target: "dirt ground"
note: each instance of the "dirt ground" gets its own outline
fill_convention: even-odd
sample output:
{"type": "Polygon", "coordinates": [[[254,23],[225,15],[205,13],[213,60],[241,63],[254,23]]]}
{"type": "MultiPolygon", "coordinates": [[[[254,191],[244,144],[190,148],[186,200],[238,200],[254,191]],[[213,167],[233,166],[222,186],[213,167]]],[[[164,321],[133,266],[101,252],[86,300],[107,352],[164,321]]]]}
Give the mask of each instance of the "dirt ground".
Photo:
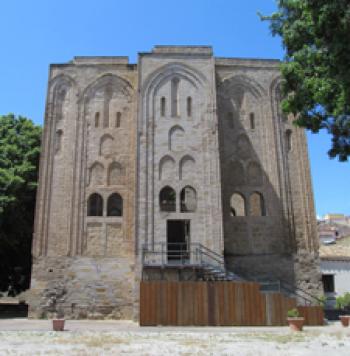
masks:
{"type": "Polygon", "coordinates": [[[322,327],[306,327],[304,332],[299,333],[291,332],[288,327],[139,327],[136,323],[125,321],[67,321],[64,332],[51,332],[51,321],[42,320],[12,319],[10,320],[0,320],[0,355],[124,355],[264,355],[268,356],[279,355],[325,355],[329,356],[338,355],[350,355],[350,328],[342,328],[338,322],[322,327]]]}

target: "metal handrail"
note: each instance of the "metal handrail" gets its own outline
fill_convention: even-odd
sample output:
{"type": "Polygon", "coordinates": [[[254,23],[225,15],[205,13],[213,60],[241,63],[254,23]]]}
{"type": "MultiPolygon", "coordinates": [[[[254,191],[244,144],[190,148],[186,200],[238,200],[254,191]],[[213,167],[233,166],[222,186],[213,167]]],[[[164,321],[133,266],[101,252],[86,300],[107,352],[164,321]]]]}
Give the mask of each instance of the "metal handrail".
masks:
{"type": "MultiPolygon", "coordinates": [[[[142,247],[142,264],[147,266],[146,259],[146,254],[162,256],[161,257],[160,265],[164,265],[169,264],[169,257],[173,257],[174,261],[178,257],[182,265],[184,253],[185,254],[189,255],[185,262],[186,265],[191,264],[196,265],[200,265],[204,266],[213,263],[220,266],[225,273],[225,266],[224,261],[224,257],[206,247],[200,243],[181,243],[183,242],[175,243],[157,242],[150,245],[144,244],[142,247]],[[189,263],[187,259],[191,259],[191,255],[195,261],[199,263],[189,263]],[[204,263],[205,258],[209,259],[210,263],[204,263]],[[170,249],[169,250],[169,246],[179,247],[178,248],[170,249]],[[184,245],[186,249],[183,248],[184,245]],[[164,258],[166,255],[166,259],[164,258]]],[[[150,262],[149,265],[153,265],[150,262]]]]}
{"type": "Polygon", "coordinates": [[[301,288],[294,286],[293,286],[285,281],[281,280],[280,282],[281,284],[281,288],[284,289],[294,295],[303,299],[309,303],[310,304],[316,303],[320,305],[324,304],[323,303],[323,301],[317,297],[308,292],[301,288]],[[309,297],[306,297],[303,295],[298,294],[298,293],[302,293],[308,296],[309,297]]]}
{"type": "Polygon", "coordinates": [[[282,279],[278,279],[274,281],[270,280],[271,281],[265,280],[259,280],[250,276],[246,274],[241,275],[247,280],[252,280],[257,282],[263,285],[264,283],[268,284],[269,283],[278,283],[280,287],[279,286],[280,291],[283,291],[296,297],[298,297],[304,300],[305,304],[307,304],[311,305],[316,303],[318,304],[322,304],[322,300],[321,300],[315,296],[301,288],[294,286],[282,279]],[[306,295],[302,295],[301,293],[305,294],[306,295]]]}

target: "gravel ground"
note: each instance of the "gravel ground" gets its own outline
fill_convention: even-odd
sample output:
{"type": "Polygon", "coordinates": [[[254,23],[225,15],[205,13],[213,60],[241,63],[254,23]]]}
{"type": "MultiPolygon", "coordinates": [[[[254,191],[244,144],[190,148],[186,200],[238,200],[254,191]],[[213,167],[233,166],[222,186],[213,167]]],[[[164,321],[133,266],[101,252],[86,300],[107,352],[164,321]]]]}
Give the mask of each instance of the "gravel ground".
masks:
{"type": "Polygon", "coordinates": [[[307,327],[303,333],[291,333],[287,327],[264,328],[240,327],[202,327],[172,328],[168,327],[156,328],[141,328],[132,322],[100,321],[67,321],[65,332],[56,332],[50,331],[50,321],[22,320],[0,320],[0,355],[118,355],[122,354],[131,355],[266,355],[314,355],[319,356],[350,355],[350,329],[342,328],[338,323],[323,327],[307,327]]]}

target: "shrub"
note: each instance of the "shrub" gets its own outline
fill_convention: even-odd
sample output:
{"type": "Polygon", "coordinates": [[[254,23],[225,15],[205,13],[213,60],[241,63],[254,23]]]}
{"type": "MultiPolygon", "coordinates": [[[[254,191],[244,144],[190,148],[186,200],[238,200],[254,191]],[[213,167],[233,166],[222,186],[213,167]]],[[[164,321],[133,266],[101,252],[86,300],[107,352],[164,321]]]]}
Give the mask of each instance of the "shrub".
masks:
{"type": "Polygon", "coordinates": [[[288,310],[287,315],[287,316],[291,318],[295,317],[299,317],[299,311],[295,308],[288,310]]]}
{"type": "Polygon", "coordinates": [[[349,309],[350,307],[350,293],[348,292],[341,296],[337,297],[336,300],[336,308],[339,309],[349,309]]]}

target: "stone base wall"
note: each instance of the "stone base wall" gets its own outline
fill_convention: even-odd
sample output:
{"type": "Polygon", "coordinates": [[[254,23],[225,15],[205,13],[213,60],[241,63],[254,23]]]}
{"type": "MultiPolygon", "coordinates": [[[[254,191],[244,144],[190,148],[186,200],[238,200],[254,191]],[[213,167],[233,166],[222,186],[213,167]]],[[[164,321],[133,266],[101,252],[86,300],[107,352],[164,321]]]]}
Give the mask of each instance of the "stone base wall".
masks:
{"type": "Polygon", "coordinates": [[[323,288],[321,280],[320,262],[319,258],[318,253],[313,253],[306,250],[301,250],[296,254],[294,256],[295,282],[296,287],[301,289],[314,296],[318,297],[323,295],[323,288]]]}
{"type": "MultiPolygon", "coordinates": [[[[227,269],[239,275],[248,280],[254,279],[261,280],[279,280],[285,284],[289,284],[292,290],[298,288],[313,296],[317,297],[323,294],[322,290],[321,277],[319,266],[319,260],[317,254],[313,254],[307,251],[300,251],[296,254],[292,255],[267,255],[235,256],[226,256],[225,259],[227,269]]],[[[299,289],[298,293],[302,293],[299,289]]],[[[304,301],[300,300],[301,304],[304,301]]]]}
{"type": "Polygon", "coordinates": [[[134,265],[129,258],[111,258],[61,257],[44,257],[34,259],[33,263],[31,289],[27,299],[30,305],[29,318],[50,318],[57,312],[68,319],[133,319],[134,289],[134,265]]]}
{"type": "Polygon", "coordinates": [[[292,256],[288,255],[272,254],[267,255],[229,256],[225,256],[225,261],[227,269],[239,275],[248,280],[252,279],[269,280],[283,280],[288,283],[294,285],[294,265],[292,256]]]}
{"type": "Polygon", "coordinates": [[[194,281],[198,280],[198,276],[200,275],[200,269],[196,269],[191,267],[184,267],[180,268],[143,268],[142,279],[144,281],[194,281]]]}

